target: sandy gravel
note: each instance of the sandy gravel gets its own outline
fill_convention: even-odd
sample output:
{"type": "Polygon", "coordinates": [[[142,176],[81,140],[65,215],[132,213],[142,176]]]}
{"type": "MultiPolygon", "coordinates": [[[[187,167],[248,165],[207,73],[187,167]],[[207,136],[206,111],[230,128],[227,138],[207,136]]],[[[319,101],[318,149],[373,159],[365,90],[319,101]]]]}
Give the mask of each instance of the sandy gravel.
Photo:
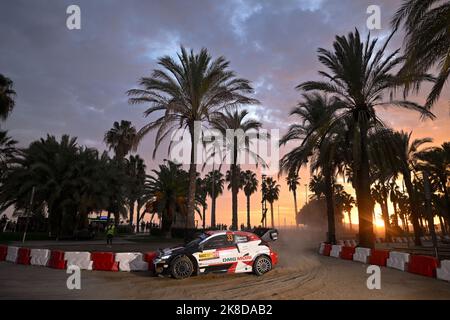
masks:
{"type": "Polygon", "coordinates": [[[280,263],[273,271],[259,278],[251,274],[229,275],[206,275],[179,281],[168,278],[155,278],[144,272],[134,273],[87,271],[82,272],[82,290],[70,290],[66,289],[66,280],[68,276],[65,271],[39,267],[17,265],[0,262],[0,299],[157,299],[333,299],[450,299],[450,283],[445,282],[387,268],[382,268],[381,278],[382,286],[381,290],[369,290],[366,286],[367,275],[365,265],[354,262],[327,257],[317,256],[316,249],[317,240],[303,235],[284,234],[275,246],[280,256],[280,263]]]}

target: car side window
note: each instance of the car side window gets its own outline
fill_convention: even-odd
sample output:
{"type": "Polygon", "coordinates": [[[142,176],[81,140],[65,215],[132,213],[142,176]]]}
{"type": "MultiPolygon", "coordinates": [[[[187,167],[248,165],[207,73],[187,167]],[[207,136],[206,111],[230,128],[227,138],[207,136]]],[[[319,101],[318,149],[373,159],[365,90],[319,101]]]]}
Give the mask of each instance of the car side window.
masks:
{"type": "Polygon", "coordinates": [[[245,236],[239,235],[235,235],[235,242],[236,244],[240,243],[244,243],[248,241],[247,237],[245,236]]]}
{"type": "Polygon", "coordinates": [[[220,236],[216,236],[205,242],[203,248],[206,249],[215,249],[229,246],[230,244],[230,242],[228,240],[227,235],[218,235],[220,236]]]}

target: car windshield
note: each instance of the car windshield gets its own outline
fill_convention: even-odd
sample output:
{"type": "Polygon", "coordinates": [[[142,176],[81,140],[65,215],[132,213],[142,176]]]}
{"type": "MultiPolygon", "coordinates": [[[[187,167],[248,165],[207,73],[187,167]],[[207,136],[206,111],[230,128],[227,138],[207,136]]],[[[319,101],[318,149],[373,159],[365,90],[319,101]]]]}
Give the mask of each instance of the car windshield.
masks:
{"type": "Polygon", "coordinates": [[[202,241],[208,237],[206,234],[202,233],[201,233],[193,239],[193,240],[186,244],[186,247],[191,247],[196,246],[202,241]]]}

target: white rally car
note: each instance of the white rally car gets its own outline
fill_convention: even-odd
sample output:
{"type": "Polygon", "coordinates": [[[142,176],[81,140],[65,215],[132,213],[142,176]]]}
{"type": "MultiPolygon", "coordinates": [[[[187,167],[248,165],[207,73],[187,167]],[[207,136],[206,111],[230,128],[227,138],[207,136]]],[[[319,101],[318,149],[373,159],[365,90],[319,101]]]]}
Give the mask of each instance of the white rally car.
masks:
{"type": "Polygon", "coordinates": [[[272,249],[267,241],[275,241],[278,237],[278,232],[274,229],[259,229],[254,231],[262,236],[260,237],[254,233],[239,231],[208,231],[199,234],[191,241],[184,246],[176,247],[168,249],[159,250],[153,260],[154,270],[156,274],[170,275],[174,278],[181,279],[200,274],[213,272],[216,273],[222,272],[229,273],[248,273],[252,272],[257,275],[261,275],[271,270],[274,265],[278,263],[278,256],[272,249]]]}

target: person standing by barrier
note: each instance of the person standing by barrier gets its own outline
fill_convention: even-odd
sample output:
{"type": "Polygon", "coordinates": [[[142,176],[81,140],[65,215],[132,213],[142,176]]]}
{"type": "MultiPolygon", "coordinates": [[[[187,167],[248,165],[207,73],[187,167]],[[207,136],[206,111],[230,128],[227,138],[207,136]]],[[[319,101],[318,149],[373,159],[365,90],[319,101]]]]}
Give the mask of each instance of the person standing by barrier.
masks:
{"type": "Polygon", "coordinates": [[[112,245],[113,238],[115,234],[115,225],[112,223],[111,223],[107,226],[106,231],[107,245],[112,245]]]}

